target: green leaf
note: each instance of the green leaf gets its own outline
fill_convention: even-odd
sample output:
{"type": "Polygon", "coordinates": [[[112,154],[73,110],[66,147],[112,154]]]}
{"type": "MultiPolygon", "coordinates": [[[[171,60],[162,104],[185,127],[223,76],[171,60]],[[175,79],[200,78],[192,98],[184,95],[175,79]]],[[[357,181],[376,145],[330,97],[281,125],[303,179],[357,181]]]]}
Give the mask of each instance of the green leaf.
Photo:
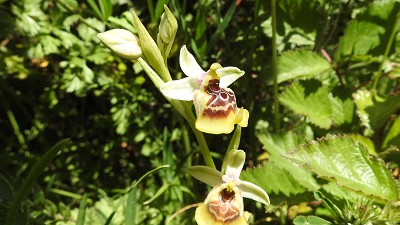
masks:
{"type": "Polygon", "coordinates": [[[258,135],[259,140],[270,155],[269,160],[282,169],[287,171],[297,182],[310,191],[316,191],[319,187],[315,180],[312,176],[311,172],[307,171],[306,169],[300,168],[287,159],[281,156],[284,154],[293,150],[297,146],[305,142],[305,134],[290,132],[285,133],[280,135],[258,135]]]}
{"type": "Polygon", "coordinates": [[[137,202],[137,190],[138,189],[134,188],[129,192],[125,209],[125,224],[128,224],[135,225],[136,218],[137,202]]]}
{"type": "Polygon", "coordinates": [[[373,105],[372,95],[370,91],[366,90],[358,90],[357,92],[352,95],[354,100],[354,102],[357,108],[357,114],[359,117],[363,125],[369,130],[371,130],[368,113],[364,110],[368,107],[373,105]]]}
{"type": "MultiPolygon", "coordinates": [[[[306,116],[310,121],[312,123],[322,128],[327,129],[334,125],[340,125],[351,122],[353,118],[354,108],[354,104],[350,98],[344,97],[344,99],[337,96],[335,96],[337,92],[333,93],[318,80],[311,79],[297,82],[294,83],[285,90],[281,95],[280,99],[281,103],[298,114],[306,116]]],[[[337,93],[337,94],[341,95],[341,93],[337,93]]]]}
{"type": "Polygon", "coordinates": [[[329,92],[322,85],[319,81],[313,80],[306,80],[308,81],[298,82],[294,83],[282,93],[280,99],[281,103],[298,114],[304,115],[314,124],[322,128],[326,129],[330,128],[332,122],[331,118],[332,112],[332,108],[329,96],[329,92]]]}
{"type": "Polygon", "coordinates": [[[297,216],[293,221],[294,225],[332,225],[332,223],[326,220],[316,216],[297,216]]]}
{"type": "Polygon", "coordinates": [[[384,149],[390,146],[391,145],[395,145],[398,147],[400,147],[400,116],[398,117],[397,117],[391,126],[388,132],[385,137],[384,141],[382,145],[382,149],[384,149]]]}
{"type": "Polygon", "coordinates": [[[85,0],[88,2],[92,9],[94,11],[98,18],[103,19],[102,13],[99,8],[97,4],[96,4],[94,0],[85,0]]]}
{"type": "Polygon", "coordinates": [[[400,107],[400,95],[396,96],[390,96],[385,99],[381,101],[374,100],[373,105],[373,106],[368,107],[364,110],[368,113],[370,121],[370,124],[373,129],[378,129],[385,125],[390,115],[396,112],[400,107]]]}
{"type": "Polygon", "coordinates": [[[354,104],[351,98],[347,98],[343,100],[338,97],[331,95],[329,95],[330,100],[332,105],[332,113],[331,117],[333,121],[336,125],[340,125],[345,123],[349,123],[352,121],[354,113],[354,104]]]}
{"type": "Polygon", "coordinates": [[[364,55],[368,54],[370,50],[377,47],[382,44],[380,39],[380,35],[381,35],[385,32],[384,28],[378,25],[371,22],[365,21],[352,21],[347,27],[344,34],[340,40],[339,47],[337,52],[337,56],[339,59],[343,58],[347,56],[356,55],[364,55]]]}
{"type": "Polygon", "coordinates": [[[270,193],[274,192],[277,196],[281,193],[287,196],[295,195],[296,194],[303,193],[306,189],[296,180],[293,177],[289,172],[283,169],[278,167],[275,163],[265,163],[259,167],[245,170],[241,174],[241,179],[252,183],[262,188],[265,192],[270,193]]]}
{"type": "Polygon", "coordinates": [[[385,125],[388,120],[390,115],[397,111],[400,107],[400,96],[390,96],[385,99],[380,99],[378,100],[373,98],[373,94],[367,90],[359,90],[353,94],[354,101],[357,107],[357,113],[364,126],[370,131],[378,129],[385,125]]]}
{"type": "Polygon", "coordinates": [[[329,62],[325,59],[321,57],[317,54],[313,52],[304,50],[298,51],[291,51],[285,52],[279,57],[278,62],[278,83],[298,78],[308,78],[313,77],[327,71],[331,70],[332,68],[329,62]]]}
{"type": "Polygon", "coordinates": [[[393,26],[393,21],[396,21],[396,15],[399,11],[400,5],[396,0],[387,0],[385,1],[373,1],[364,12],[358,14],[355,20],[351,21],[345,29],[344,34],[340,40],[338,50],[336,55],[339,60],[348,56],[357,55],[364,55],[368,54],[377,56],[384,54],[385,48],[390,36],[390,30],[393,26]]]}
{"type": "Polygon", "coordinates": [[[84,225],[86,212],[87,198],[87,193],[85,193],[82,198],[81,201],[78,214],[77,218],[76,225],[84,225]]]}
{"type": "Polygon", "coordinates": [[[284,156],[296,163],[309,169],[314,172],[319,176],[334,181],[339,185],[362,193],[367,196],[373,197],[377,200],[385,202],[398,200],[398,195],[396,185],[390,173],[385,166],[379,159],[368,154],[366,147],[358,142],[354,142],[349,136],[329,136],[316,141],[312,141],[305,145],[302,145],[292,152],[284,156]]]}

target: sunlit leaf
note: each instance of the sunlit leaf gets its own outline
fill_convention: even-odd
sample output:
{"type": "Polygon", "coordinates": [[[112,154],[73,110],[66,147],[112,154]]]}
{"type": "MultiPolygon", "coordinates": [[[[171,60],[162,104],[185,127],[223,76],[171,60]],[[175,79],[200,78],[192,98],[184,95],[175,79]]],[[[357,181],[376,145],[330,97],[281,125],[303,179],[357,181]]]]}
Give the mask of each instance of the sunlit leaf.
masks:
{"type": "MultiPolygon", "coordinates": [[[[287,133],[279,135],[259,135],[258,137],[260,141],[263,145],[265,150],[269,153],[269,160],[274,163],[278,167],[287,171],[292,177],[295,180],[304,187],[309,190],[314,191],[320,187],[312,176],[311,172],[305,169],[301,168],[294,164],[286,158],[281,156],[293,150],[298,145],[303,143],[307,140],[305,135],[300,133],[287,132],[287,133]]],[[[286,179],[291,179],[290,177],[286,179]]]]}
{"type": "Polygon", "coordinates": [[[325,59],[315,53],[310,51],[301,50],[299,51],[291,51],[285,52],[279,57],[278,62],[278,82],[281,82],[298,78],[310,78],[332,69],[330,63],[325,59]]]}
{"type": "Polygon", "coordinates": [[[282,93],[280,99],[281,103],[292,110],[298,114],[304,115],[314,124],[322,128],[327,129],[331,126],[332,122],[331,118],[332,112],[332,108],[329,96],[328,90],[319,82],[315,80],[309,80],[311,81],[299,82],[294,83],[282,93]]]}
{"type": "Polygon", "coordinates": [[[268,193],[273,193],[277,195],[282,194],[288,196],[298,194],[304,192],[306,189],[296,180],[293,177],[289,172],[279,167],[273,163],[267,163],[258,167],[246,170],[241,173],[241,179],[248,181],[257,185],[263,189],[268,193]]]}
{"type": "Polygon", "coordinates": [[[294,162],[309,169],[321,177],[334,181],[339,185],[357,191],[381,201],[396,201],[398,198],[397,187],[390,173],[383,163],[379,159],[368,154],[366,148],[362,144],[353,141],[350,137],[344,136],[330,136],[316,141],[312,141],[305,145],[302,145],[292,152],[284,155],[294,162]]]}
{"type": "Polygon", "coordinates": [[[385,125],[388,119],[391,114],[396,112],[400,107],[400,95],[396,96],[390,96],[385,99],[382,101],[378,101],[374,100],[373,106],[370,106],[365,109],[369,116],[371,127],[374,129],[378,129],[385,125]]]}
{"type": "Polygon", "coordinates": [[[298,216],[293,220],[294,225],[332,225],[332,223],[322,218],[315,216],[298,216]]]}
{"type": "Polygon", "coordinates": [[[345,29],[344,34],[340,39],[339,46],[337,53],[337,58],[342,59],[347,56],[358,55],[364,55],[369,54],[376,55],[383,54],[387,43],[390,37],[391,29],[399,29],[394,27],[393,26],[393,21],[396,21],[396,15],[399,11],[400,5],[396,0],[388,0],[386,1],[373,1],[364,12],[357,15],[356,19],[350,22],[345,29]]]}
{"type": "Polygon", "coordinates": [[[391,126],[386,136],[382,145],[383,150],[384,149],[391,145],[395,145],[400,148],[400,116],[398,117],[397,117],[391,126]]]}

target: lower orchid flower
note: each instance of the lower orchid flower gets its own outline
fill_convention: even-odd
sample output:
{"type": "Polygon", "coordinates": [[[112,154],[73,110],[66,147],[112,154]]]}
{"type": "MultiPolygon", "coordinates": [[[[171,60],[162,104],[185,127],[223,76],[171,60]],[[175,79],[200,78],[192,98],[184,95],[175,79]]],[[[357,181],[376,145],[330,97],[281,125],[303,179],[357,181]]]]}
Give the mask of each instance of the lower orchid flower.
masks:
{"type": "Polygon", "coordinates": [[[260,202],[266,205],[270,203],[268,194],[260,187],[250,182],[240,180],[240,174],[244,164],[245,158],[245,152],[241,150],[229,150],[226,160],[225,167],[221,170],[225,172],[225,174],[209,167],[203,166],[194,166],[189,169],[190,174],[197,179],[213,187],[204,202],[196,209],[195,218],[198,225],[244,225],[248,224],[244,216],[244,210],[243,197],[252,199],[260,202]]]}
{"type": "Polygon", "coordinates": [[[188,77],[184,78],[180,80],[170,81],[161,86],[161,91],[165,96],[173,99],[190,101],[193,100],[196,112],[197,118],[195,125],[197,129],[203,132],[215,134],[228,133],[232,133],[235,123],[245,128],[247,125],[249,114],[247,110],[242,108],[237,108],[236,98],[234,93],[228,86],[240,77],[244,75],[243,71],[235,67],[223,67],[217,63],[212,64],[210,68],[207,72],[203,71],[196,61],[191,53],[183,46],[180,52],[180,65],[182,70],[188,77]]]}

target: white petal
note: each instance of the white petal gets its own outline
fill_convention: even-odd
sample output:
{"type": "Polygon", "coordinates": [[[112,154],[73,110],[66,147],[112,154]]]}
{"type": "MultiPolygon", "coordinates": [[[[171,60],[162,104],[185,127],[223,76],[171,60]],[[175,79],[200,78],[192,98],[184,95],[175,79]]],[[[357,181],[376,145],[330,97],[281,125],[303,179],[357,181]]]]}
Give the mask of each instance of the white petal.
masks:
{"type": "Polygon", "coordinates": [[[225,67],[215,70],[220,78],[220,87],[227,87],[239,78],[245,74],[245,72],[244,71],[239,69],[236,67],[225,67]]]}
{"type": "Polygon", "coordinates": [[[214,187],[223,183],[222,180],[222,173],[219,171],[209,167],[205,166],[193,166],[188,169],[190,174],[197,179],[209,185],[214,187]]]}
{"type": "Polygon", "coordinates": [[[262,203],[266,205],[269,205],[270,203],[269,197],[267,193],[260,187],[252,183],[245,181],[241,181],[241,184],[238,186],[239,188],[242,192],[243,197],[251,199],[262,203]]]}
{"type": "Polygon", "coordinates": [[[229,178],[235,181],[238,180],[244,164],[246,155],[244,151],[240,150],[232,149],[234,150],[229,151],[227,156],[225,166],[226,164],[225,172],[228,177],[229,178]]]}
{"type": "Polygon", "coordinates": [[[205,72],[199,65],[192,54],[187,50],[186,46],[183,46],[180,51],[180,56],[179,60],[180,66],[182,70],[187,76],[191,77],[195,77],[204,76],[205,72]]]}
{"type": "Polygon", "coordinates": [[[181,100],[189,101],[193,100],[193,94],[194,90],[198,88],[196,84],[192,82],[190,78],[188,77],[186,78],[167,82],[160,87],[160,90],[166,97],[174,99],[181,100]]]}

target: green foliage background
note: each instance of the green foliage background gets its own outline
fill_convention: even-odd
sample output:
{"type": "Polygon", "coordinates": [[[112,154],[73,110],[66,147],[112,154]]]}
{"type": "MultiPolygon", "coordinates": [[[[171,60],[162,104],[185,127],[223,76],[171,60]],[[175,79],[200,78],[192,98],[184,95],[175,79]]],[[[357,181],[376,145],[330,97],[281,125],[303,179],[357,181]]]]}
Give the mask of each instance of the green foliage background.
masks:
{"type": "MultiPolygon", "coordinates": [[[[194,137],[186,123],[157,90],[137,63],[119,58],[100,43],[96,34],[115,28],[124,28],[136,33],[130,10],[135,10],[154,38],[157,33],[159,20],[164,10],[163,4],[167,4],[178,20],[179,29],[168,63],[173,79],[184,77],[177,61],[180,47],[186,44],[206,70],[215,61],[224,66],[235,66],[245,71],[245,75],[233,85],[239,105],[250,110],[249,127],[242,129],[241,149],[247,151],[247,169],[242,178],[257,183],[270,194],[272,205],[266,209],[246,201],[246,209],[254,214],[257,224],[367,224],[398,223],[400,219],[398,201],[400,153],[400,82],[400,2],[396,0],[335,0],[277,0],[277,75],[280,113],[274,113],[271,2],[259,0],[225,1],[204,0],[196,2],[181,0],[162,1],[90,0],[83,1],[69,0],[0,0],[0,183],[0,222],[3,222],[18,189],[32,167],[48,149],[64,138],[70,138],[71,142],[48,164],[31,189],[17,217],[19,224],[134,224],[194,224],[194,209],[188,209],[169,222],[169,217],[184,206],[203,201],[208,189],[191,178],[185,169],[203,162],[194,137]],[[314,164],[313,155],[329,153],[334,148],[346,159],[357,158],[358,151],[348,153],[346,149],[353,149],[354,142],[361,143],[357,148],[362,156],[369,154],[377,157],[365,164],[374,171],[374,180],[363,188],[363,180],[339,176],[344,170],[325,172],[324,165],[314,164]],[[155,168],[159,169],[137,182],[145,174],[155,168]],[[378,192],[365,191],[370,188],[378,192]]],[[[207,136],[207,141],[219,168],[231,135],[207,136]]],[[[350,161],[346,161],[355,174],[361,172],[350,161]]],[[[342,165],[337,161],[331,160],[335,166],[342,165]]]]}

